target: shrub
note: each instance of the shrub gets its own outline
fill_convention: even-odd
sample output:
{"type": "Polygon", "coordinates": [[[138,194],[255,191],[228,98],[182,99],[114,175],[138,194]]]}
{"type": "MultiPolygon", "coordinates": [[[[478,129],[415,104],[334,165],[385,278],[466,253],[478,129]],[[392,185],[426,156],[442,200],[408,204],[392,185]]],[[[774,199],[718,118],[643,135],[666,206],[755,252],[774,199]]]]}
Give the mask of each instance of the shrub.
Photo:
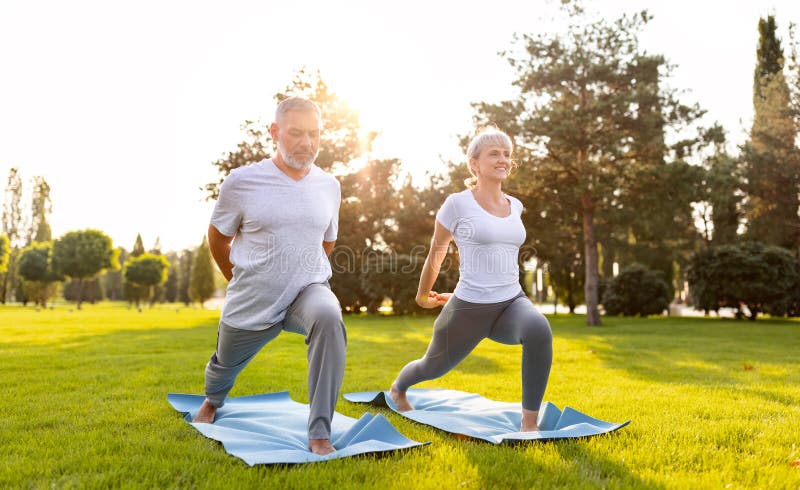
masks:
{"type": "Polygon", "coordinates": [[[608,315],[642,316],[660,314],[669,307],[670,298],[669,287],[663,277],[663,272],[649,270],[640,264],[633,264],[626,267],[613,279],[609,282],[603,298],[603,306],[608,315]]]}

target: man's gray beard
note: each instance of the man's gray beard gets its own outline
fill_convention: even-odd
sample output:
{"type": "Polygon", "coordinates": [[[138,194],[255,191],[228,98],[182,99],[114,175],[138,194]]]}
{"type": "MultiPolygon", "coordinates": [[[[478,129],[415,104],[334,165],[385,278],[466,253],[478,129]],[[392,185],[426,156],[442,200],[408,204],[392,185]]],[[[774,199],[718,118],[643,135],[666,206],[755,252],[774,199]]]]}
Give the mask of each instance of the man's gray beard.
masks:
{"type": "Polygon", "coordinates": [[[280,152],[283,157],[284,162],[290,167],[296,170],[304,170],[311,166],[314,162],[318,155],[319,151],[317,150],[314,155],[305,162],[298,161],[288,154],[286,150],[280,142],[277,142],[279,152],[280,152]]]}

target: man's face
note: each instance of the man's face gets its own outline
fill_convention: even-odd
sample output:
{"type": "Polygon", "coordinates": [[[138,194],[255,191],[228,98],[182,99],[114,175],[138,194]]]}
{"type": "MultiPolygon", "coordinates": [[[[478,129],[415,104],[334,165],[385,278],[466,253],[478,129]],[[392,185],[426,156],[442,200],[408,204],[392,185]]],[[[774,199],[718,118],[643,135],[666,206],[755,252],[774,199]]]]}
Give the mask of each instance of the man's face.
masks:
{"type": "Polygon", "coordinates": [[[280,121],[273,123],[271,130],[272,136],[278,146],[278,150],[286,164],[293,168],[300,170],[307,168],[314,162],[318,154],[320,138],[320,119],[315,111],[303,111],[291,110],[284,114],[280,121]]]}

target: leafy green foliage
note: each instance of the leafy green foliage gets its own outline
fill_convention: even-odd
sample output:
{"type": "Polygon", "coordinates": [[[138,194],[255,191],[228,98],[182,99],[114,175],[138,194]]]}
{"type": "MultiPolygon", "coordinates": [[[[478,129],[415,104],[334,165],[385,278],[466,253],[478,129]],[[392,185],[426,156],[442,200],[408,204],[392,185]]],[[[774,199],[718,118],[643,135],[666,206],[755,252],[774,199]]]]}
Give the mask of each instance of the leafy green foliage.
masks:
{"type": "Polygon", "coordinates": [[[603,296],[603,305],[608,315],[640,316],[657,315],[663,313],[669,306],[671,296],[670,291],[661,271],[649,270],[641,264],[631,264],[622,269],[618,275],[608,282],[608,286],[603,296]]]}
{"type": "MultiPolygon", "coordinates": [[[[646,12],[622,17],[613,22],[588,20],[579,4],[568,3],[569,27],[564,35],[545,33],[520,36],[517,50],[505,54],[517,74],[518,98],[497,104],[477,103],[476,123],[494,122],[514,136],[522,164],[509,191],[522,199],[530,214],[522,218],[540,221],[536,214],[557,226],[546,229],[559,239],[542,241],[550,250],[539,249],[539,256],[547,260],[560,255],[555,271],[573,271],[577,250],[584,268],[584,286],[588,325],[601,324],[597,308],[599,277],[598,243],[605,240],[610,251],[612,231],[618,234],[617,244],[626,243],[631,231],[664,248],[658,251],[635,250],[634,258],[647,252],[647,262],[666,256],[668,263],[660,268],[671,273],[672,243],[685,244],[693,239],[690,203],[695,191],[693,185],[698,180],[689,165],[663,162],[667,149],[663,134],[666,129],[690,123],[703,113],[698,108],[681,105],[674,92],[663,89],[658,82],[670,70],[663,57],[646,54],[639,46],[637,36],[650,17],[646,12]],[[659,213],[670,218],[666,221],[657,221],[649,213],[659,213]],[[664,177],[679,186],[662,185],[664,177]],[[678,203],[676,209],[666,207],[678,203]]],[[[679,157],[693,148],[694,139],[672,148],[679,157]]]]}
{"type": "MultiPolygon", "coordinates": [[[[85,279],[93,277],[105,269],[115,269],[119,267],[118,258],[118,250],[113,248],[111,238],[99,230],[88,229],[86,230],[68,232],[54,242],[52,253],[53,270],[78,281],[81,286],[85,279]]],[[[77,302],[77,309],[81,309],[82,297],[80,293],[77,302]]]]}
{"type": "Polygon", "coordinates": [[[136,257],[133,257],[126,262],[124,269],[123,275],[126,282],[136,287],[138,291],[145,291],[146,294],[136,296],[133,300],[138,307],[141,300],[150,297],[153,293],[153,288],[166,282],[169,263],[163,255],[157,255],[148,253],[144,253],[136,257]]]}
{"type": "Polygon", "coordinates": [[[694,305],[707,311],[727,307],[737,308],[741,312],[742,305],[746,305],[750,313],[749,318],[754,321],[760,312],[771,311],[780,313],[787,311],[789,301],[800,280],[800,266],[788,250],[755,242],[750,242],[737,245],[726,245],[712,248],[699,252],[692,258],[688,273],[690,292],[694,305]]]}
{"type": "Polygon", "coordinates": [[[26,297],[45,307],[52,290],[51,284],[63,279],[57,272],[53,270],[51,258],[53,243],[49,242],[35,242],[21,250],[17,266],[19,274],[25,281],[31,283],[26,292],[26,297]]]}

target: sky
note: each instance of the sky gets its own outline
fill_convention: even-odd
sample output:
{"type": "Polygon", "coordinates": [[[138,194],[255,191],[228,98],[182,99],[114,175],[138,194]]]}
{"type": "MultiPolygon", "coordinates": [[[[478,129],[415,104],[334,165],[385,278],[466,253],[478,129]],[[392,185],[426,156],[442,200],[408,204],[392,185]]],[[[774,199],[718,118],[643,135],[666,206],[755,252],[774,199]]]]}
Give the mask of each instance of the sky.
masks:
{"type": "MultiPolygon", "coordinates": [[[[381,132],[373,148],[374,157],[397,157],[418,183],[428,171],[441,170],[443,159],[460,159],[457,135],[472,131],[472,101],[496,102],[514,96],[512,68],[497,52],[513,48],[513,33],[552,32],[560,26],[550,18],[558,3],[550,0],[436,1],[226,1],[109,1],[3,0],[0,4],[0,178],[4,189],[9,169],[17,166],[26,182],[39,174],[50,184],[53,207],[51,226],[55,237],[73,229],[98,228],[109,234],[116,244],[131,249],[138,232],[149,249],[158,237],[164,250],[176,250],[200,244],[214,204],[206,201],[200,187],[218,178],[212,163],[244,139],[240,127],[245,120],[272,121],[274,94],[285,88],[300,68],[319,70],[329,86],[359,114],[363,128],[381,132]]],[[[675,66],[669,86],[686,91],[681,101],[698,104],[708,111],[704,123],[721,122],[732,144],[742,143],[752,115],[751,92],[759,16],[775,14],[784,48],[788,47],[788,22],[800,23],[800,2],[795,0],[735,1],[596,0],[585,4],[608,19],[646,8],[654,17],[640,36],[641,45],[648,53],[664,55],[675,66]]]]}

